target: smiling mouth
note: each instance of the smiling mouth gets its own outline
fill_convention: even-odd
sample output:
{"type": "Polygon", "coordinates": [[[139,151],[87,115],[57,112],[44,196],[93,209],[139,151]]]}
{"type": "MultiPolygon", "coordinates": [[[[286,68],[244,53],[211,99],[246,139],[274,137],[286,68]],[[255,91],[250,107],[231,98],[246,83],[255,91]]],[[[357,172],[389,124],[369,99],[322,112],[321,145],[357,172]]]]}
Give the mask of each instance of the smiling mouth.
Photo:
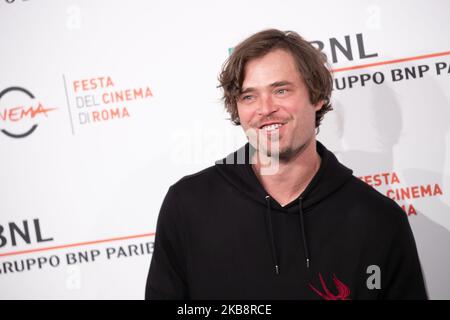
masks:
{"type": "Polygon", "coordinates": [[[273,124],[269,124],[261,126],[259,129],[269,133],[277,130],[285,124],[282,123],[271,123],[273,124]]]}

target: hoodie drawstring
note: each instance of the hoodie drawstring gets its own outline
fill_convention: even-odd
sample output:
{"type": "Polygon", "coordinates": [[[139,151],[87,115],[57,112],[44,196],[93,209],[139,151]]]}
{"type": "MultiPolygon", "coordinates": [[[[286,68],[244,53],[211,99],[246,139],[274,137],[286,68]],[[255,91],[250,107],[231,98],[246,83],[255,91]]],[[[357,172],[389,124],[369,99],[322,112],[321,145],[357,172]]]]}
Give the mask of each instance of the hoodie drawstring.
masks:
{"type": "MultiPolygon", "coordinates": [[[[266,223],[270,239],[272,257],[274,264],[275,272],[278,276],[279,272],[279,267],[278,263],[273,230],[271,213],[270,196],[265,196],[267,206],[266,217],[266,223]]],[[[304,221],[302,203],[303,199],[301,196],[299,199],[299,224],[302,236],[303,245],[305,256],[306,262],[306,266],[309,270],[310,260],[306,237],[305,226],[304,221]]]]}
{"type": "Polygon", "coordinates": [[[271,247],[272,257],[274,264],[275,272],[278,276],[279,272],[279,268],[278,264],[276,251],[274,239],[271,214],[270,196],[267,195],[265,198],[266,199],[267,207],[266,221],[269,234],[270,238],[270,243],[271,247]]]}
{"type": "Polygon", "coordinates": [[[305,228],[303,213],[302,202],[303,198],[301,196],[299,199],[299,222],[301,230],[303,242],[305,256],[306,262],[306,267],[309,269],[310,262],[308,246],[307,245],[306,235],[305,228]]]}

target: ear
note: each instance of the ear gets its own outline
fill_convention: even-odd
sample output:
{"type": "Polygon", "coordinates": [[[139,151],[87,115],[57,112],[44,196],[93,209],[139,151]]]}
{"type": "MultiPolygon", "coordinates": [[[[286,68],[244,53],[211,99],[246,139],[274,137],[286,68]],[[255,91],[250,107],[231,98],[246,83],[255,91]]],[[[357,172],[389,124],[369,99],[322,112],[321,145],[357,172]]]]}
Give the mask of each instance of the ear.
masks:
{"type": "Polygon", "coordinates": [[[323,106],[325,102],[326,101],[322,100],[318,102],[314,107],[314,108],[316,112],[320,110],[323,106]]]}

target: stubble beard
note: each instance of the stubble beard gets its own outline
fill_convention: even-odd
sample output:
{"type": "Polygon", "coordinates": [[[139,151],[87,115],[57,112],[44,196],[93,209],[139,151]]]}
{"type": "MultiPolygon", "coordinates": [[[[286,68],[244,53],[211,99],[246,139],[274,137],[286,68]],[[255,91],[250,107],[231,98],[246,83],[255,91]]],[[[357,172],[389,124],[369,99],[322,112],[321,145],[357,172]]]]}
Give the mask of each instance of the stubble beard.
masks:
{"type": "Polygon", "coordinates": [[[278,140],[278,150],[273,150],[272,147],[270,138],[268,141],[269,145],[269,149],[264,145],[257,150],[259,153],[269,158],[276,159],[281,163],[286,163],[293,159],[303,152],[307,147],[309,145],[309,141],[305,141],[296,146],[296,145],[292,144],[282,147],[280,141],[278,140]]]}

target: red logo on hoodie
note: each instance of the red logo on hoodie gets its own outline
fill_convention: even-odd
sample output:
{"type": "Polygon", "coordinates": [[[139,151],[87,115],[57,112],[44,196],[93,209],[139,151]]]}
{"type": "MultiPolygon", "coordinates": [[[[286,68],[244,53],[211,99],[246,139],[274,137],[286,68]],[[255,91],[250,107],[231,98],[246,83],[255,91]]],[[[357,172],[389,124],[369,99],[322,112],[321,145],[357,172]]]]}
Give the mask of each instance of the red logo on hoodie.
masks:
{"type": "Polygon", "coordinates": [[[324,291],[323,293],[321,292],[317,289],[310,283],[309,285],[312,290],[325,300],[351,300],[349,297],[350,293],[350,289],[343,283],[333,274],[333,281],[338,291],[338,295],[334,295],[327,287],[325,283],[321,274],[319,272],[319,276],[322,287],[324,291]]]}

